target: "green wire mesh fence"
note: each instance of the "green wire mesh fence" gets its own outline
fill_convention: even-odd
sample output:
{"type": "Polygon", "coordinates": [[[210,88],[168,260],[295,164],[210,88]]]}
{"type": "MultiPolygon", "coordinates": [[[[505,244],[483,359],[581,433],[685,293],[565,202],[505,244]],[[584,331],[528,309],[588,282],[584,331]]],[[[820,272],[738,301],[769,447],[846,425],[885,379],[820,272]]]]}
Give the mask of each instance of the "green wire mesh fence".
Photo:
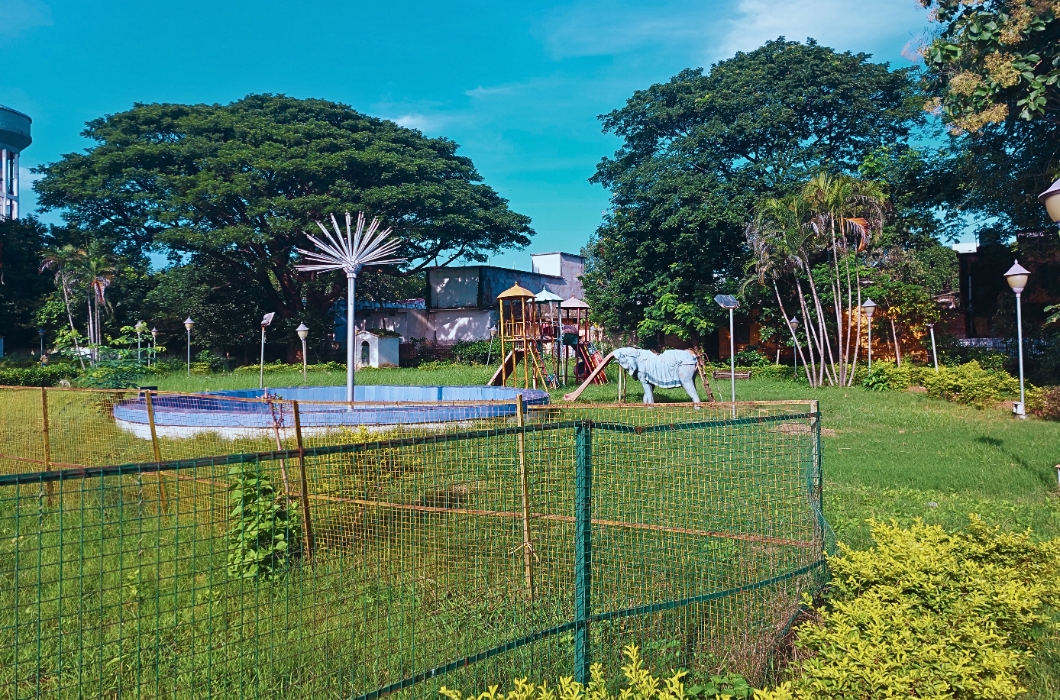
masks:
{"type": "Polygon", "coordinates": [[[177,460],[0,475],[0,697],[324,697],[369,699],[391,694],[428,697],[444,684],[470,690],[516,677],[586,676],[590,661],[617,668],[621,644],[637,643],[658,666],[736,670],[761,679],[768,671],[771,653],[794,619],[803,593],[818,588],[826,575],[824,555],[834,542],[821,510],[820,418],[815,402],[741,405],[735,420],[729,407],[619,407],[549,408],[486,428],[341,444],[281,444],[281,449],[177,460]]]}

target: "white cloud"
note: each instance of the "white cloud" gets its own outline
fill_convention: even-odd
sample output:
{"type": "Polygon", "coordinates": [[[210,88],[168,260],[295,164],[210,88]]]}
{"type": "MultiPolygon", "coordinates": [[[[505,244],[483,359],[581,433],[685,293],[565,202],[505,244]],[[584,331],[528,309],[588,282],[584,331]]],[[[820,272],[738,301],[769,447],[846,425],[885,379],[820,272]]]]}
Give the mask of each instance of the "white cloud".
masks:
{"type": "Polygon", "coordinates": [[[502,95],[509,95],[516,91],[516,86],[512,85],[501,85],[499,86],[487,87],[479,86],[473,89],[465,91],[466,96],[477,99],[482,99],[502,95]]]}
{"type": "Polygon", "coordinates": [[[3,0],[0,4],[0,36],[9,38],[18,36],[26,30],[35,27],[52,25],[52,20],[50,8],[40,0],[3,0]]]}
{"type": "Polygon", "coordinates": [[[437,132],[441,127],[445,120],[436,116],[411,112],[392,119],[399,125],[408,128],[416,129],[423,132],[437,132]]]}
{"type": "Polygon", "coordinates": [[[799,42],[811,36],[823,45],[844,50],[861,50],[878,53],[889,48],[894,55],[915,35],[921,33],[927,22],[926,11],[914,0],[759,0],[739,0],[734,16],[727,21],[727,31],[718,45],[705,53],[712,60],[727,58],[737,52],[753,50],[767,41],[782,36],[799,42]]]}

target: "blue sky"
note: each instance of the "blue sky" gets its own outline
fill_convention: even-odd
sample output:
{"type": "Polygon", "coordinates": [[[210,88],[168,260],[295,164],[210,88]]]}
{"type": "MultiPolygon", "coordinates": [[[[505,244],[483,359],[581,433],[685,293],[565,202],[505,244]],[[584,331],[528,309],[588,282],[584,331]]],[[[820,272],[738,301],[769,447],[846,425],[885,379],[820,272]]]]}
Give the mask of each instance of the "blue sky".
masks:
{"type": "MultiPolygon", "coordinates": [[[[743,0],[720,2],[605,2],[525,3],[491,2],[243,2],[219,0],[172,3],[112,0],[0,0],[0,103],[31,115],[35,142],[23,155],[23,167],[32,167],[89,145],[79,134],[86,120],[130,108],[134,102],[229,102],[254,91],[339,100],[359,110],[458,141],[488,182],[519,212],[531,216],[537,234],[528,251],[579,251],[599,222],[608,199],[605,190],[587,182],[600,158],[615,151],[617,140],[600,132],[597,116],[621,105],[634,90],[669,78],[683,68],[705,66],[781,35],[800,40],[810,37],[838,49],[868,52],[895,65],[909,65],[901,52],[927,28],[926,14],[914,0],[743,0]]],[[[528,267],[527,250],[496,256],[492,263],[528,267]]]]}

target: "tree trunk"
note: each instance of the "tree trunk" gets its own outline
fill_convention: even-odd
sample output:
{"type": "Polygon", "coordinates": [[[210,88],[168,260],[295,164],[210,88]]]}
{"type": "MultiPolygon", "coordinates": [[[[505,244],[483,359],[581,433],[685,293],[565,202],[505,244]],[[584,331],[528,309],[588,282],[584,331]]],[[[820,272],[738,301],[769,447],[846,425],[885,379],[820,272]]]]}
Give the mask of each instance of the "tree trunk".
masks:
{"type": "Polygon", "coordinates": [[[890,323],[894,344],[896,363],[897,367],[901,367],[901,355],[900,346],[897,334],[896,327],[893,317],[890,317],[890,323]]]}
{"type": "MultiPolygon", "coordinates": [[[[802,360],[803,367],[807,374],[808,384],[813,388],[813,382],[809,372],[809,368],[807,364],[805,356],[802,351],[802,347],[794,330],[788,322],[788,318],[775,280],[773,282],[774,289],[780,310],[782,314],[785,323],[788,327],[791,333],[794,345],[793,352],[797,351],[802,360]]],[[[800,301],[801,299],[801,291],[800,293],[800,301]]],[[[779,348],[778,350],[778,358],[779,356],[779,348]]]]}

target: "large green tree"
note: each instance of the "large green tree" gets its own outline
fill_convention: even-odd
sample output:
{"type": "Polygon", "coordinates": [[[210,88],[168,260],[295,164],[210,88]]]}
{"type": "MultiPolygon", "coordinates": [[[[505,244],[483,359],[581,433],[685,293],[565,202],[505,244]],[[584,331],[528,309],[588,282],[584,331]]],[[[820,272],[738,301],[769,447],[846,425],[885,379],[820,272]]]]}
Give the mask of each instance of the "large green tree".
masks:
{"type": "Polygon", "coordinates": [[[620,332],[638,330],[645,341],[657,333],[671,333],[688,338],[711,331],[720,315],[711,299],[717,291],[734,291],[745,263],[744,226],[752,218],[754,203],[766,195],[783,195],[817,171],[854,172],[869,152],[888,144],[902,143],[925,118],[922,96],[913,69],[890,70],[887,64],[873,63],[867,54],[839,53],[810,41],[804,44],[780,39],[712,66],[709,72],[689,68],[667,82],[636,92],[623,107],[601,117],[605,131],[621,136],[624,145],[610,158],[602,159],[592,180],[612,191],[612,206],[588,248],[586,291],[599,320],[620,332]]]}
{"type": "Polygon", "coordinates": [[[4,336],[8,350],[17,347],[36,347],[38,340],[36,329],[36,313],[45,302],[45,298],[54,289],[50,278],[37,273],[43,254],[50,240],[49,228],[32,217],[20,220],[0,220],[0,336],[4,336]]]}
{"type": "Polygon", "coordinates": [[[950,165],[962,187],[964,209],[1010,234],[1013,230],[1042,228],[1049,221],[1035,197],[1060,175],[1060,4],[1038,0],[921,0],[938,23],[932,39],[923,49],[926,88],[933,94],[933,106],[954,135],[957,155],[950,165]]]}
{"type": "Polygon", "coordinates": [[[485,184],[469,158],[457,155],[457,144],[445,138],[427,138],[421,132],[359,113],[345,105],[318,99],[296,99],[280,95],[252,95],[228,105],[137,104],[133,109],[89,122],[84,134],[95,145],[39,169],[43,177],[35,185],[42,208],[60,210],[70,225],[111,243],[116,252],[133,258],[153,249],[171,252],[175,260],[205,264],[234,284],[253,291],[261,306],[291,319],[307,308],[322,311],[344,292],[345,282],[338,274],[315,277],[295,272],[296,247],[309,248],[305,231],[317,231],[315,222],[348,210],[380,217],[404,242],[402,253],[410,262],[400,272],[411,275],[433,263],[461,258],[482,261],[501,249],[527,245],[533,232],[528,218],[510,210],[505,200],[485,184]]]}

